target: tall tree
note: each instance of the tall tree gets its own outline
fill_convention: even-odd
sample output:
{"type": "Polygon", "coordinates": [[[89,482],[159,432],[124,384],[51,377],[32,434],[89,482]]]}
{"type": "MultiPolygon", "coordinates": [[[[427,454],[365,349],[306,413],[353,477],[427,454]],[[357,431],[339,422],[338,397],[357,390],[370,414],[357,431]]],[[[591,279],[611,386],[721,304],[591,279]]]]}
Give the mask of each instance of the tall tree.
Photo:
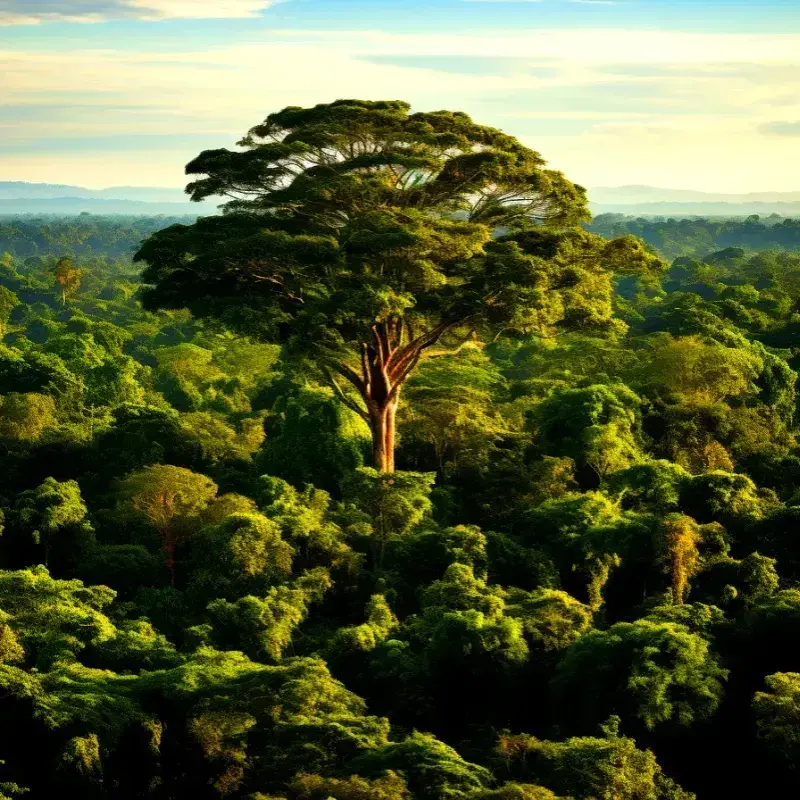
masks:
{"type": "Polygon", "coordinates": [[[171,586],[175,581],[176,551],[188,533],[198,526],[197,517],[217,495],[217,486],[207,477],[184,468],[160,464],[151,466],[129,475],[117,485],[121,505],[143,516],[158,532],[167,563],[171,586]]]}
{"type": "Polygon", "coordinates": [[[53,270],[54,279],[60,290],[62,305],[66,305],[67,297],[75,292],[79,288],[83,271],[76,266],[70,257],[62,257],[57,262],[53,270]]]}
{"type": "Polygon", "coordinates": [[[241,151],[206,150],[186,167],[189,175],[205,175],[186,188],[196,202],[217,194],[229,198],[223,215],[165,229],[147,240],[135,258],[147,262],[145,302],[148,307],[188,308],[197,315],[219,319],[233,329],[264,340],[286,343],[288,350],[317,365],[343,401],[371,426],[375,467],[382,472],[394,472],[395,420],[402,387],[421,359],[440,345],[446,349],[476,331],[523,330],[541,332],[563,322],[586,329],[611,325],[611,271],[619,265],[646,267],[655,261],[631,238],[606,242],[574,227],[588,218],[584,190],[545,166],[540,155],[503,132],[476,124],[462,112],[411,113],[408,103],[343,100],[308,109],[290,107],[269,116],[240,142],[241,151]]]}

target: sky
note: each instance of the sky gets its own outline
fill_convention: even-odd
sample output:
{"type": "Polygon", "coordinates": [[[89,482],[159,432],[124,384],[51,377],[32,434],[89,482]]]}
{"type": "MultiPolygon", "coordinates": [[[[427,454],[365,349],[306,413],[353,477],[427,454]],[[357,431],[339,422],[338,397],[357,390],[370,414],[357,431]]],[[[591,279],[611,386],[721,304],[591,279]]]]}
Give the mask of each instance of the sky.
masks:
{"type": "Polygon", "coordinates": [[[639,184],[720,192],[797,191],[800,187],[800,0],[406,0],[0,0],[0,179],[74,184],[95,188],[110,186],[184,186],[183,166],[203,149],[231,146],[266,115],[289,105],[304,106],[346,97],[408,100],[416,110],[453,109],[517,136],[574,181],[589,187],[639,184]]]}

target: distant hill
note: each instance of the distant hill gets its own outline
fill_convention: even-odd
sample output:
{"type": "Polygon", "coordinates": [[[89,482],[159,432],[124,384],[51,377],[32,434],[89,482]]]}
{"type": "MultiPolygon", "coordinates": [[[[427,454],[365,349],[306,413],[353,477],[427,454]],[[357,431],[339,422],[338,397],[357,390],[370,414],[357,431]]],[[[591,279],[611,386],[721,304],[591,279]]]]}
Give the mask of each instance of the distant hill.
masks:
{"type": "Polygon", "coordinates": [[[590,199],[595,203],[604,205],[623,204],[659,203],[663,202],[676,203],[726,203],[741,204],[764,203],[800,203],[800,191],[792,192],[765,192],[742,194],[721,193],[662,188],[643,185],[629,185],[618,187],[597,187],[589,190],[590,199]]]}
{"type": "Polygon", "coordinates": [[[611,213],[637,217],[744,217],[755,215],[766,217],[776,214],[782,217],[800,217],[800,202],[794,203],[726,203],[704,202],[697,203],[685,202],[661,202],[634,204],[602,204],[590,202],[590,210],[594,216],[611,213]]]}
{"type": "Polygon", "coordinates": [[[83,213],[99,215],[135,215],[150,216],[155,215],[178,216],[201,216],[217,213],[214,205],[185,202],[147,202],[131,200],[101,199],[92,199],[76,197],[63,197],[61,198],[30,198],[0,199],[0,216],[9,216],[25,214],[44,215],[77,215],[83,213]]]}
{"type": "Polygon", "coordinates": [[[800,192],[764,192],[744,194],[717,193],[663,188],[641,185],[630,185],[619,187],[598,187],[589,190],[590,206],[594,214],[615,213],[637,216],[746,216],[754,214],[765,216],[776,214],[789,217],[800,216],[800,192]]]}
{"type": "MultiPolygon", "coordinates": [[[[220,198],[192,204],[182,189],[169,187],[129,187],[123,186],[94,189],[71,185],[0,181],[0,215],[27,214],[54,214],[67,215],[83,213],[104,214],[195,216],[216,214],[220,198]]],[[[667,217],[708,216],[743,217],[757,214],[764,217],[773,214],[789,217],[800,217],[800,192],[766,192],[746,194],[729,194],[670,189],[641,185],[617,187],[600,187],[589,190],[590,205],[593,215],[613,213],[635,216],[663,216],[667,217]]]]}
{"type": "Polygon", "coordinates": [[[97,190],[71,185],[0,181],[0,215],[19,214],[78,214],[84,212],[96,214],[187,215],[215,214],[218,201],[192,203],[182,189],[165,187],[111,187],[97,190]]]}

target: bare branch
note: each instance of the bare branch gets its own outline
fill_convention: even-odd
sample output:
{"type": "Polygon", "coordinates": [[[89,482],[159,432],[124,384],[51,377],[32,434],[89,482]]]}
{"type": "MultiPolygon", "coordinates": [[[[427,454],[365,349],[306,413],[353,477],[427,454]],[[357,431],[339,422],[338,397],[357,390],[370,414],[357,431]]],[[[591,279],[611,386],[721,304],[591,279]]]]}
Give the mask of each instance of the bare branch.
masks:
{"type": "Polygon", "coordinates": [[[361,345],[361,364],[364,384],[366,392],[369,393],[371,386],[371,374],[369,366],[368,349],[367,344],[362,342],[361,345]]]}
{"type": "Polygon", "coordinates": [[[395,381],[389,393],[388,398],[388,402],[395,400],[398,395],[401,388],[405,381],[418,364],[424,350],[420,349],[414,355],[406,364],[395,381]]]}
{"type": "Polygon", "coordinates": [[[431,358],[450,355],[456,355],[462,351],[468,344],[470,340],[474,340],[476,331],[473,329],[464,337],[454,349],[450,350],[444,350],[427,353],[427,358],[431,358]]]}
{"type": "Polygon", "coordinates": [[[390,375],[394,381],[397,375],[402,374],[406,364],[411,360],[418,361],[418,354],[428,347],[436,343],[447,330],[459,324],[459,322],[451,322],[447,323],[442,323],[434,328],[430,331],[414,339],[395,353],[396,358],[395,362],[390,368],[390,375]]]}
{"type": "Polygon", "coordinates": [[[333,362],[328,365],[323,365],[323,369],[331,369],[337,372],[349,381],[359,392],[362,396],[366,396],[366,386],[364,380],[359,376],[357,372],[347,365],[340,362],[333,362]]]}
{"type": "Polygon", "coordinates": [[[348,397],[336,380],[331,372],[327,369],[323,368],[326,378],[334,390],[339,399],[348,408],[356,413],[367,422],[369,422],[369,416],[367,412],[359,406],[352,398],[348,397]]]}
{"type": "Polygon", "coordinates": [[[378,326],[377,323],[371,326],[371,328],[375,342],[375,350],[377,358],[377,363],[383,371],[386,364],[385,344],[378,330],[378,326]]]}

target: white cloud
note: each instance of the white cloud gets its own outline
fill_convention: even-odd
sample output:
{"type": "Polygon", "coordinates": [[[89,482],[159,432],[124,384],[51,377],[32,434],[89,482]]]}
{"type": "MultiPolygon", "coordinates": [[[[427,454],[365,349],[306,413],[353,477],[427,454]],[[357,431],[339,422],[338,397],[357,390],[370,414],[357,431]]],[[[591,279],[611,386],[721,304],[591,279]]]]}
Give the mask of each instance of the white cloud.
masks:
{"type": "Polygon", "coordinates": [[[540,28],[514,32],[478,34],[450,34],[440,31],[427,34],[395,34],[378,30],[328,31],[286,30],[274,33],[285,41],[319,42],[323,46],[346,47],[354,53],[413,55],[458,55],[482,57],[556,58],[574,64],[683,65],[770,63],[797,64],[800,60],[800,34],[733,34],[648,30],[590,28],[550,29],[540,28]]]}
{"type": "Polygon", "coordinates": [[[281,0],[226,0],[222,2],[218,0],[126,0],[126,4],[136,10],[140,10],[142,14],[149,15],[159,18],[239,18],[256,17],[258,13],[280,1],[281,0]]]}
{"type": "MultiPolygon", "coordinates": [[[[417,36],[370,31],[273,31],[260,41],[173,53],[82,50],[0,51],[0,105],[27,105],[31,114],[0,117],[1,178],[104,184],[181,184],[183,164],[198,153],[198,136],[212,136],[219,146],[229,146],[269,112],[290,105],[307,105],[347,97],[408,99],[418,109],[449,108],[465,110],[481,122],[501,127],[535,147],[555,166],[585,185],[652,183],[727,191],[794,189],[800,182],[800,162],[796,158],[796,137],[767,135],[771,123],[800,120],[800,95],[794,89],[800,64],[800,35],[693,34],[652,31],[572,29],[460,35],[446,33],[417,36]],[[401,56],[507,59],[483,74],[436,68],[435,59],[402,62],[401,56]],[[106,151],[59,154],[59,144],[52,137],[119,140],[112,156],[106,151]],[[170,151],[154,143],[151,152],[123,144],[135,134],[173,137],[170,151]],[[547,59],[548,73],[525,72],[525,62],[547,59]],[[382,56],[379,62],[364,63],[368,56],[382,56]],[[73,100],[84,104],[69,112],[73,100]],[[98,114],[85,108],[96,103],[98,114]],[[26,150],[29,141],[42,143],[26,150]]],[[[176,8],[181,0],[159,0],[176,8]]]]}
{"type": "Polygon", "coordinates": [[[48,21],[97,22],[115,18],[130,18],[150,20],[185,18],[245,18],[257,16],[260,12],[283,0],[71,0],[65,3],[58,0],[0,0],[0,25],[35,24],[48,21]]]}

